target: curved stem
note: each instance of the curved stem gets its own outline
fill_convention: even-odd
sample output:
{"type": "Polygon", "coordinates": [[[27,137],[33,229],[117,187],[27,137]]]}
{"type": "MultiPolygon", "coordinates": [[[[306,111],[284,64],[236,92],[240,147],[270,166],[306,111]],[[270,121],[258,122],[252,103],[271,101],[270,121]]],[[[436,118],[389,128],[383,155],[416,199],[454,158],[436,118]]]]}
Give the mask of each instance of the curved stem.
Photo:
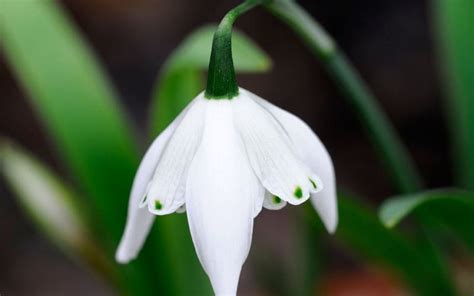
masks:
{"type": "Polygon", "coordinates": [[[360,76],[342,52],[339,51],[335,42],[315,20],[295,2],[291,0],[274,0],[264,5],[269,11],[289,26],[304,42],[315,56],[320,59],[335,82],[339,86],[349,103],[354,107],[367,131],[369,136],[398,189],[405,194],[421,189],[421,179],[411,159],[397,133],[384,113],[377,101],[360,76]]]}
{"type": "Polygon", "coordinates": [[[247,0],[228,12],[221,21],[214,35],[209,67],[207,85],[205,93],[205,97],[209,99],[229,99],[238,95],[238,87],[236,81],[232,55],[231,38],[232,40],[232,27],[236,19],[241,15],[256,6],[268,2],[265,0],[247,0]]]}

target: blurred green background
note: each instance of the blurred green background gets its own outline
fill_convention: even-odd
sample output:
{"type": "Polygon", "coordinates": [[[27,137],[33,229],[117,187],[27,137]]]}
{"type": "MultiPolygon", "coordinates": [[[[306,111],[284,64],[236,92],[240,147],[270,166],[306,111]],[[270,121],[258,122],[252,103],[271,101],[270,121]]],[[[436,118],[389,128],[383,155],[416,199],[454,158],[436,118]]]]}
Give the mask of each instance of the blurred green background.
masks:
{"type": "MultiPolygon", "coordinates": [[[[129,188],[139,159],[150,141],[202,87],[212,28],[197,29],[218,20],[239,1],[188,1],[178,0],[94,1],[0,0],[0,161],[4,178],[0,179],[0,295],[155,295],[194,295],[209,294],[209,286],[192,250],[184,216],[160,218],[139,260],[129,266],[119,267],[110,259],[124,226],[129,188]],[[44,205],[51,213],[51,221],[35,214],[44,205]],[[166,254],[165,260],[156,256],[157,250],[166,254]]],[[[264,9],[257,9],[240,18],[236,27],[245,34],[234,38],[234,52],[240,85],[301,117],[316,131],[332,155],[342,196],[340,208],[341,222],[337,235],[331,238],[323,231],[315,213],[307,207],[289,207],[277,212],[263,211],[256,220],[251,252],[242,273],[239,289],[241,295],[403,295],[409,291],[421,295],[474,294],[474,262],[471,255],[474,248],[474,206],[470,200],[474,197],[468,190],[474,188],[474,123],[471,114],[474,110],[474,63],[471,55],[474,50],[474,3],[467,0],[410,1],[406,0],[387,3],[373,0],[349,2],[323,0],[298,2],[325,27],[353,63],[372,90],[405,144],[423,178],[425,188],[459,187],[458,191],[448,190],[412,196],[386,203],[380,214],[383,221],[393,226],[414,209],[416,217],[395,230],[388,230],[379,220],[378,209],[388,197],[402,193],[393,183],[352,107],[347,102],[322,65],[290,30],[264,9]]]]}

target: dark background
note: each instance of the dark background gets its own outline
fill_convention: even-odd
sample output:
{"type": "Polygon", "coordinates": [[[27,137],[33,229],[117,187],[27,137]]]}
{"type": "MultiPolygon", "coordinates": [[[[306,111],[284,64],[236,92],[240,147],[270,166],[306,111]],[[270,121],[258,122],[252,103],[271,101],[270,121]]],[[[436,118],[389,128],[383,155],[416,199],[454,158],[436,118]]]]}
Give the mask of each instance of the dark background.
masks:
{"type": "MultiPolygon", "coordinates": [[[[451,179],[448,139],[446,132],[434,38],[429,2],[410,0],[388,1],[354,1],[299,1],[330,32],[364,77],[404,140],[430,187],[450,185],[451,179]]],[[[242,75],[238,77],[240,85],[301,117],[318,133],[333,157],[339,186],[357,192],[376,206],[389,195],[396,193],[385,174],[366,135],[352,111],[317,61],[291,31],[262,9],[257,9],[240,18],[236,26],[246,33],[270,55],[274,62],[274,68],[267,74],[242,75]]],[[[86,37],[105,66],[137,126],[137,130],[144,134],[152,88],[157,74],[165,59],[187,34],[203,24],[219,21],[226,11],[236,5],[239,1],[131,0],[69,0],[63,2],[66,9],[86,37]]],[[[5,295],[100,295],[111,293],[102,283],[72,260],[67,258],[38,234],[23,216],[6,186],[0,182],[0,294],[5,295]]],[[[41,157],[59,171],[64,172],[34,112],[28,105],[24,93],[14,78],[4,59],[0,54],[0,135],[11,138],[41,157]]],[[[278,227],[282,234],[290,221],[288,213],[296,209],[288,209],[275,213],[266,212],[257,219],[253,245],[289,244],[293,236],[287,232],[282,238],[268,229],[278,227]]],[[[360,265],[348,251],[338,251],[335,245],[336,251],[330,251],[328,274],[334,274],[343,269],[360,265]]],[[[257,256],[251,252],[249,262],[244,269],[241,285],[244,294],[257,294],[251,270],[257,256]]]]}

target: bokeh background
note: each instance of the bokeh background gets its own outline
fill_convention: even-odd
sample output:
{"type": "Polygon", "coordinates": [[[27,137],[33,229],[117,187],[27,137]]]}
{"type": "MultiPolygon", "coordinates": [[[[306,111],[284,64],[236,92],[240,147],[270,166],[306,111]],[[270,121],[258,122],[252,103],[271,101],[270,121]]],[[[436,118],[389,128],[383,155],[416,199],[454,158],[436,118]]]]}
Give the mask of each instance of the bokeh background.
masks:
{"type": "MultiPolygon", "coordinates": [[[[412,154],[429,187],[450,186],[452,177],[449,140],[446,131],[440,81],[430,15],[430,2],[418,0],[383,1],[369,0],[354,1],[302,0],[301,4],[328,30],[353,62],[374,92],[412,154]]],[[[334,160],[339,187],[360,193],[376,206],[394,191],[356,117],[318,62],[288,28],[262,9],[257,9],[240,18],[236,26],[252,38],[275,61],[272,70],[265,74],[238,75],[240,85],[301,117],[316,131],[327,147],[334,160]]],[[[149,103],[157,73],[172,50],[196,27],[208,23],[216,23],[237,1],[138,0],[130,1],[94,0],[69,0],[60,2],[78,26],[105,66],[133,120],[137,123],[137,136],[146,145],[144,129],[147,123],[149,103]]],[[[112,291],[97,277],[88,272],[81,264],[66,257],[35,231],[34,227],[25,219],[12,194],[0,179],[0,295],[113,295],[112,291]]],[[[25,95],[4,58],[0,53],[0,134],[16,141],[33,152],[68,178],[34,111],[27,103],[25,95]]],[[[292,241],[297,239],[292,231],[294,206],[282,211],[276,212],[263,211],[256,221],[253,247],[243,272],[240,285],[243,295],[259,295],[257,280],[259,271],[256,267],[265,257],[266,252],[278,254],[296,273],[299,266],[292,266],[292,241]]],[[[365,290],[380,295],[400,285],[385,272],[355,259],[350,250],[330,243],[324,259],[326,267],[321,290],[324,295],[340,295],[340,282],[350,286],[367,286],[365,290]]]]}

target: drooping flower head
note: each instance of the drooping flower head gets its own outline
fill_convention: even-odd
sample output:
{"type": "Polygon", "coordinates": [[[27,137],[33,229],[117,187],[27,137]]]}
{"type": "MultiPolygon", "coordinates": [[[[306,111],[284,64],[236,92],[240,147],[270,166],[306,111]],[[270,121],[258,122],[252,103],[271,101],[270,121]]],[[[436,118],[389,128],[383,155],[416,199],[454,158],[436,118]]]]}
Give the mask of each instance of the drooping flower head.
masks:
{"type": "Polygon", "coordinates": [[[137,256],[156,216],[186,211],[191,234],[199,260],[209,277],[216,295],[235,295],[242,266],[248,255],[251,243],[254,219],[263,207],[274,210],[281,209],[287,204],[298,205],[311,198],[312,202],[329,232],[334,232],[337,224],[337,211],[334,170],[330,157],[320,140],[302,120],[244,89],[236,86],[230,46],[232,23],[239,14],[253,6],[250,0],[233,10],[224,18],[215,35],[206,91],[197,96],[188,106],[154,141],[145,155],[137,171],[131,192],[126,229],[116,255],[118,262],[126,263],[137,256]]]}

